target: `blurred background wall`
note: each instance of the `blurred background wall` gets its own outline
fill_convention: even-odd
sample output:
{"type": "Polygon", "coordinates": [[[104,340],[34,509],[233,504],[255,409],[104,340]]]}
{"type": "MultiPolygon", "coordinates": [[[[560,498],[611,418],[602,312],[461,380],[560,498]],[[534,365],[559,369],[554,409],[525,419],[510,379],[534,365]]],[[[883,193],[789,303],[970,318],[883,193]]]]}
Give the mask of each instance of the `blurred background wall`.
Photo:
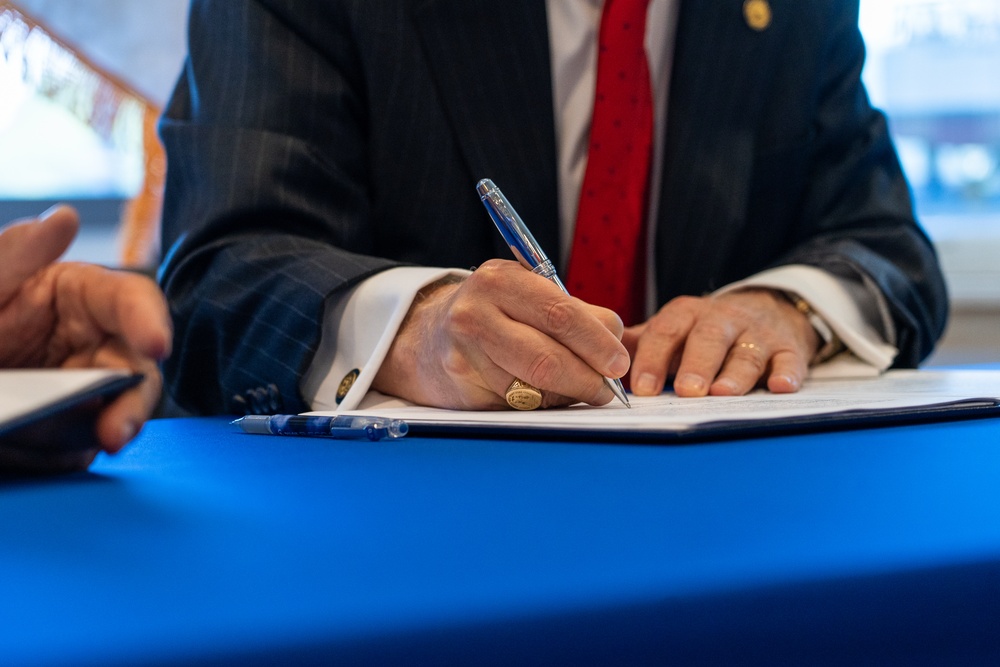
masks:
{"type": "Polygon", "coordinates": [[[28,13],[41,19],[62,37],[80,48],[97,64],[109,70],[161,105],[165,102],[179,72],[184,53],[188,0],[17,0],[17,4],[28,13]]]}
{"type": "MultiPolygon", "coordinates": [[[[69,201],[81,211],[83,230],[65,257],[108,264],[153,267],[158,250],[155,240],[162,167],[151,170],[149,164],[163,162],[149,147],[158,148],[152,124],[155,114],[135,111],[133,102],[124,110],[116,104],[110,127],[95,130],[94,119],[100,124],[104,111],[88,119],[88,108],[107,98],[94,88],[94,79],[78,67],[68,67],[63,49],[54,50],[48,39],[36,39],[19,24],[11,26],[9,13],[0,29],[3,41],[0,56],[0,222],[35,215],[58,201],[69,201]]],[[[151,104],[153,112],[165,104],[179,74],[184,59],[188,0],[14,0],[11,4],[31,22],[38,21],[46,33],[95,68],[151,104]]]]}

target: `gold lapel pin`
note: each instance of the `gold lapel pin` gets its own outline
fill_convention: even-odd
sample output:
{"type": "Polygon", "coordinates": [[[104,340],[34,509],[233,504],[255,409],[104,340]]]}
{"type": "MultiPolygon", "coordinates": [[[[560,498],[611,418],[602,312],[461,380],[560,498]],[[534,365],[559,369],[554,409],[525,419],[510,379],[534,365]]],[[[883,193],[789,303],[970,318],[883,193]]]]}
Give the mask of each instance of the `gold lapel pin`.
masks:
{"type": "Polygon", "coordinates": [[[759,32],[767,29],[771,23],[772,17],[772,13],[770,5],[767,0],[745,0],[743,7],[743,12],[744,18],[748,26],[752,29],[759,32]]]}

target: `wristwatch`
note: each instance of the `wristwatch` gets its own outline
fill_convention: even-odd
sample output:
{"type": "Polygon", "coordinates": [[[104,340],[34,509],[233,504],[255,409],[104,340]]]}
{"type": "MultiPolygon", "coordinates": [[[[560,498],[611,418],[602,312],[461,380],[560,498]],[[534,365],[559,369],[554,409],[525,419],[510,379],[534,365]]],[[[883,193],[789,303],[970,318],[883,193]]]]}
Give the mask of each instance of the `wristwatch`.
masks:
{"type": "Polygon", "coordinates": [[[807,301],[797,294],[790,292],[784,292],[785,295],[798,311],[806,317],[823,342],[823,344],[811,360],[809,365],[816,365],[828,360],[845,349],[845,345],[823,318],[815,312],[807,301]]]}

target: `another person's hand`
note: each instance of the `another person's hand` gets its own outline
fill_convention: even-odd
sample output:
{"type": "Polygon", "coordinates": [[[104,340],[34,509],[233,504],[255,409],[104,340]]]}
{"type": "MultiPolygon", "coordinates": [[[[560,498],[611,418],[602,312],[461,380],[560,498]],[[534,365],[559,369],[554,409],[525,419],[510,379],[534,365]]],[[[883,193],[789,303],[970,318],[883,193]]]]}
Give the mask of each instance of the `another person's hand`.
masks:
{"type": "MultiPolygon", "coordinates": [[[[115,453],[134,437],[157,403],[163,383],[156,363],[170,354],[171,328],[166,302],[156,284],[147,277],[84,263],[56,261],[71,243],[79,226],[77,213],[67,206],[51,210],[40,219],[13,223],[0,230],[0,368],[83,368],[88,367],[125,368],[143,374],[146,379],[105,408],[96,422],[96,435],[104,450],[115,453]]],[[[79,467],[89,464],[96,451],[68,465],[79,467]]],[[[67,467],[66,462],[53,461],[51,467],[67,467]]]]}
{"type": "Polygon", "coordinates": [[[821,340],[806,317],[781,295],[768,289],[746,289],[716,296],[700,297],[679,297],[669,302],[644,324],[626,329],[623,340],[632,354],[631,389],[635,395],[655,395],[660,393],[671,376],[676,395],[685,397],[742,395],[761,384],[776,393],[795,392],[800,388],[821,340]]]}
{"type": "Polygon", "coordinates": [[[629,355],[620,340],[623,329],[620,319],[611,311],[589,305],[562,293],[556,285],[511,261],[493,260],[480,266],[471,276],[459,282],[442,282],[418,295],[372,385],[373,389],[424,405],[470,410],[506,408],[505,392],[515,376],[542,390],[544,407],[584,402],[600,406],[615,398],[602,377],[618,378],[625,374],[629,366],[629,355]]]}

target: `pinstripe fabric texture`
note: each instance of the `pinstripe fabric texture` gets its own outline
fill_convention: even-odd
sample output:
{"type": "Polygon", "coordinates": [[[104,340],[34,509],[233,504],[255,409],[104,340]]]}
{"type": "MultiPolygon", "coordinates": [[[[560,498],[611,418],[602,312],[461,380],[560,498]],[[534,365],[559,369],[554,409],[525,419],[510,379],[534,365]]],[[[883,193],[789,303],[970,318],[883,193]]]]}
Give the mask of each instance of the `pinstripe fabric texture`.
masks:
{"type": "MultiPolygon", "coordinates": [[[[273,388],[288,412],[306,409],[297,388],[320,337],[320,318],[326,298],[391,265],[412,264],[465,267],[507,254],[474,193],[477,179],[492,177],[516,205],[543,247],[559,248],[552,98],[544,3],[530,0],[403,0],[195,0],[191,8],[190,57],[160,126],[169,157],[161,277],[176,322],[175,353],[164,369],[168,390],[181,406],[199,413],[242,412],[238,397],[273,388]]],[[[841,0],[771,0],[774,22],[762,33],[746,27],[741,0],[682,2],[671,90],[656,246],[658,299],[702,293],[770,266],[801,261],[847,276],[863,272],[884,290],[897,324],[901,365],[912,365],[928,353],[945,325],[946,299],[933,251],[912,218],[909,197],[881,115],[871,110],[858,79],[864,51],[856,26],[858,3],[841,0]]]]}

